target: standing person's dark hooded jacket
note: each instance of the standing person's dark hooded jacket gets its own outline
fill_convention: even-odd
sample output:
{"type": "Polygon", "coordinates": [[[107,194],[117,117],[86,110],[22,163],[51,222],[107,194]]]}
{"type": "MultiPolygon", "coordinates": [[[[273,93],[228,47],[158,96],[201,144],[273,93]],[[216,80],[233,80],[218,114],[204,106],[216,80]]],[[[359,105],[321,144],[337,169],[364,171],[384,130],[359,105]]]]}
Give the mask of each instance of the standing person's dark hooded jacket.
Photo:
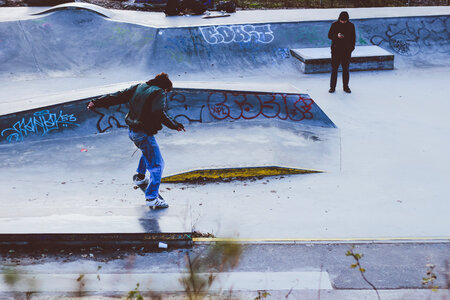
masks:
{"type": "Polygon", "coordinates": [[[338,20],[331,25],[328,35],[328,37],[332,42],[331,46],[331,50],[342,52],[352,52],[355,47],[355,28],[354,24],[349,21],[345,23],[341,23],[339,20],[347,20],[349,19],[347,12],[342,12],[339,16],[338,20]],[[343,39],[338,38],[338,32],[344,35],[343,39]],[[346,17],[342,14],[347,14],[346,17]]]}
{"type": "Polygon", "coordinates": [[[166,100],[166,94],[163,89],[153,84],[151,80],[147,82],[135,85],[121,91],[103,96],[94,101],[95,107],[108,107],[114,105],[129,103],[129,112],[126,116],[125,121],[130,128],[136,131],[142,131],[150,135],[155,135],[158,131],[162,129],[162,124],[171,129],[177,129],[177,127],[181,125],[170,118],[165,112],[166,100]]]}

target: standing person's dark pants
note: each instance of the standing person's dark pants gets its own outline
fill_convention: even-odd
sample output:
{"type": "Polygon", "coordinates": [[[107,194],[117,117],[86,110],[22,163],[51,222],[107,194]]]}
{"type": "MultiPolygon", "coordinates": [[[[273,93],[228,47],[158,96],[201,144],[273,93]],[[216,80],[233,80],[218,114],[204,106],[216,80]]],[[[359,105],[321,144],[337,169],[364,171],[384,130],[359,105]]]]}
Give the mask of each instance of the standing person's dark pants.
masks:
{"type": "Polygon", "coordinates": [[[331,61],[332,71],[330,81],[330,88],[334,89],[336,88],[338,72],[339,65],[343,66],[342,67],[343,88],[348,88],[349,80],[349,67],[351,55],[351,52],[345,51],[340,51],[333,49],[331,53],[331,61]]]}

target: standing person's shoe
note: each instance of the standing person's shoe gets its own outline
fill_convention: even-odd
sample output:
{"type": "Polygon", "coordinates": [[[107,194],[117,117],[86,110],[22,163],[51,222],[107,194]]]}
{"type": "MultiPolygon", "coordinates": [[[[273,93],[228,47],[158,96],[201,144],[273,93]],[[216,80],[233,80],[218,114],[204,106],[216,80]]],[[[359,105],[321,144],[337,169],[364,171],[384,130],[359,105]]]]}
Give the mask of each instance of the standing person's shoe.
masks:
{"type": "Polygon", "coordinates": [[[148,178],[145,177],[145,175],[140,174],[137,174],[133,175],[133,180],[134,184],[138,186],[141,185],[148,184],[149,182],[148,178]]]}
{"type": "Polygon", "coordinates": [[[329,91],[329,93],[334,93],[335,92],[335,88],[330,88],[329,91]]]}
{"type": "Polygon", "coordinates": [[[169,206],[167,202],[159,195],[158,194],[158,198],[154,199],[146,199],[146,205],[150,207],[161,208],[168,208],[169,206]]]}
{"type": "Polygon", "coordinates": [[[347,86],[348,87],[344,87],[344,91],[347,93],[351,93],[351,91],[349,87],[347,86]]]}

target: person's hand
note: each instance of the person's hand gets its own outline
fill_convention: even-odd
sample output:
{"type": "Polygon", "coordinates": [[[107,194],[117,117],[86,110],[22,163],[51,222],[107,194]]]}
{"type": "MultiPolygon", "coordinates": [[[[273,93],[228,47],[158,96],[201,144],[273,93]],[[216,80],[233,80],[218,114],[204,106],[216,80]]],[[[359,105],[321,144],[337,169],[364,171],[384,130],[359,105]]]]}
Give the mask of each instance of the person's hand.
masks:
{"type": "Polygon", "coordinates": [[[338,38],[342,39],[343,37],[344,39],[344,35],[342,33],[338,33],[338,38]]]}
{"type": "Polygon", "coordinates": [[[93,101],[90,101],[87,107],[88,110],[94,109],[95,107],[95,105],[93,101]]]}
{"type": "Polygon", "coordinates": [[[177,129],[175,130],[180,131],[186,131],[183,124],[179,123],[177,125],[177,129]]]}

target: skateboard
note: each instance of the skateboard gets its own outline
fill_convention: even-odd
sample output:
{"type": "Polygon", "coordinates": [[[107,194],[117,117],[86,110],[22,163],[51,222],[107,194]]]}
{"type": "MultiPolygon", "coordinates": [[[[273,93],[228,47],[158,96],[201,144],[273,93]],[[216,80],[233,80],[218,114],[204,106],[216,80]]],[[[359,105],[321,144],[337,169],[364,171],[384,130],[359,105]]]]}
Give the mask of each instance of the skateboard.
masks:
{"type": "Polygon", "coordinates": [[[213,13],[205,14],[204,15],[202,18],[213,18],[224,17],[228,17],[231,15],[224,12],[211,12],[213,13]]]}

